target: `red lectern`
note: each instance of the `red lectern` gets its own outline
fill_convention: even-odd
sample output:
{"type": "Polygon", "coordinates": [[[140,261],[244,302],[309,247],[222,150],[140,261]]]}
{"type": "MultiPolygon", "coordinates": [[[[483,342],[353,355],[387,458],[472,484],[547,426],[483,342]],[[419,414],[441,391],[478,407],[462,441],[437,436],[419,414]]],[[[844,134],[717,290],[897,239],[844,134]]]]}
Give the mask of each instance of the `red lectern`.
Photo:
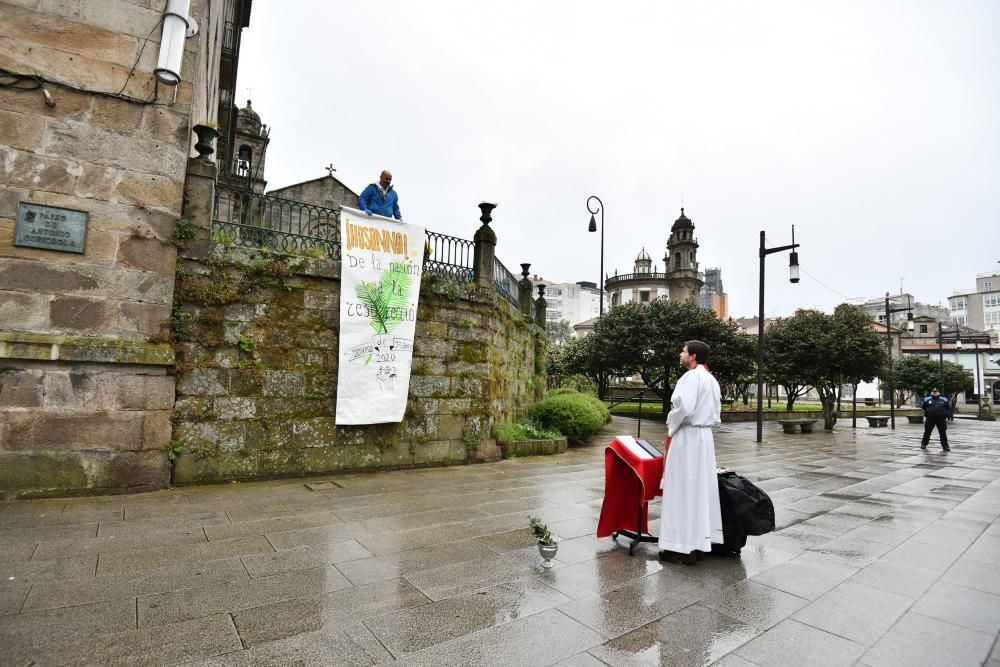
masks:
{"type": "Polygon", "coordinates": [[[648,528],[648,504],[655,496],[662,495],[661,486],[665,456],[645,440],[636,440],[630,436],[620,435],[607,446],[605,453],[606,483],[605,493],[597,530],[597,538],[611,535],[614,540],[620,535],[630,538],[629,554],[633,556],[636,545],[641,542],[655,542],[658,538],[650,534],[648,528]]]}

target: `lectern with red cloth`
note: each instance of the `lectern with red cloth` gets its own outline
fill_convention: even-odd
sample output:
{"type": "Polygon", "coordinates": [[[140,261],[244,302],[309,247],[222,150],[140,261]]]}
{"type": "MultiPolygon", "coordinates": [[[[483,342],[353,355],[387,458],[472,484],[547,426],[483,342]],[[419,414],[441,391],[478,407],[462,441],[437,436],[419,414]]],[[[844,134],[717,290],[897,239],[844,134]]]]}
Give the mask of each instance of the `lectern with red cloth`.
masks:
{"type": "Polygon", "coordinates": [[[641,542],[654,542],[658,539],[648,532],[648,502],[658,495],[662,495],[661,484],[665,457],[645,440],[636,440],[630,436],[620,435],[606,447],[605,454],[606,484],[605,493],[597,530],[597,538],[611,535],[615,540],[620,534],[632,540],[629,549],[630,554],[634,554],[635,546],[641,542]]]}

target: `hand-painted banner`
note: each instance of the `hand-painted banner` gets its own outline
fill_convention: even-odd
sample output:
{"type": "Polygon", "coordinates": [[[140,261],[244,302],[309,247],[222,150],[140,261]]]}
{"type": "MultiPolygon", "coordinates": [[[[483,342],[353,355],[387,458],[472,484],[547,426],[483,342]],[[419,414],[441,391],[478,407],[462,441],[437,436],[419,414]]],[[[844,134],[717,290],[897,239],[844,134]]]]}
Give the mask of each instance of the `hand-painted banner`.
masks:
{"type": "Polygon", "coordinates": [[[400,422],[404,415],[407,399],[425,240],[425,228],[342,207],[341,215],[342,272],[341,277],[339,356],[336,414],[336,425],[349,425],[400,422]]]}

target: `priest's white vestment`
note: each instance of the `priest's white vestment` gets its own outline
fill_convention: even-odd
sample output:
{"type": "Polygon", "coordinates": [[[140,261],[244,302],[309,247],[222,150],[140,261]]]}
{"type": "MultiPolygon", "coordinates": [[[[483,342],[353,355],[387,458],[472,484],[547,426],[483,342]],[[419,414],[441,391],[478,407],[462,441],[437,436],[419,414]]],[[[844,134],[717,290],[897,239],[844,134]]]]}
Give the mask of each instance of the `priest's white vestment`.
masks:
{"type": "Polygon", "coordinates": [[[659,549],[687,554],[695,550],[710,551],[712,543],[723,543],[722,525],[716,468],[714,442],[711,427],[720,422],[721,396],[719,384],[702,364],[684,373],[678,382],[671,397],[672,408],[667,418],[668,434],[671,439],[665,463],[662,484],[663,493],[659,549]]]}

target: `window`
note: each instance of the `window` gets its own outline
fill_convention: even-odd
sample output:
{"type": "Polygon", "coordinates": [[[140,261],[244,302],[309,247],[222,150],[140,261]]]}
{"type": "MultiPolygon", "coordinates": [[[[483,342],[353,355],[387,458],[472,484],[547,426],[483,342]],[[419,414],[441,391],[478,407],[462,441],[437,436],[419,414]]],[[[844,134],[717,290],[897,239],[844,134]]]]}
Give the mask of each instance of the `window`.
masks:
{"type": "Polygon", "coordinates": [[[640,290],[640,302],[645,303],[650,302],[650,290],[640,290]]]}
{"type": "Polygon", "coordinates": [[[963,326],[967,325],[967,317],[963,315],[961,316],[953,316],[952,321],[957,324],[963,326]]]}
{"type": "Polygon", "coordinates": [[[990,294],[984,294],[983,299],[983,307],[986,308],[996,307],[1000,306],[1000,293],[994,293],[990,294]]]}
{"type": "Polygon", "coordinates": [[[949,299],[950,305],[951,310],[966,310],[966,301],[965,297],[960,297],[956,298],[949,299]]]}
{"type": "Polygon", "coordinates": [[[924,324],[920,324],[922,325],[919,325],[919,332],[922,333],[928,333],[928,325],[924,324]]]}
{"type": "Polygon", "coordinates": [[[989,325],[996,324],[1000,324],[1000,312],[989,312],[984,314],[984,320],[985,324],[989,325]]]}
{"type": "Polygon", "coordinates": [[[984,283],[984,290],[982,291],[991,291],[992,287],[992,283],[988,281],[984,283]]]}

